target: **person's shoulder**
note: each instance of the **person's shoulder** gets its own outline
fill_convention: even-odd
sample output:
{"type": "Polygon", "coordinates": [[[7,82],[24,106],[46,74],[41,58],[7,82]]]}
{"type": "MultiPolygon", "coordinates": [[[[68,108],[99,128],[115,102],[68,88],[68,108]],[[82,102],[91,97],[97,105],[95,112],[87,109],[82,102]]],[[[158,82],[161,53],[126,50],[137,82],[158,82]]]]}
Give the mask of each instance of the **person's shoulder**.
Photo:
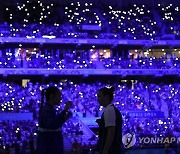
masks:
{"type": "Polygon", "coordinates": [[[112,104],[110,105],[109,105],[105,108],[104,113],[110,113],[115,112],[114,106],[112,104]]]}
{"type": "Polygon", "coordinates": [[[106,110],[114,110],[114,108],[113,104],[108,105],[105,109],[106,110]]]}

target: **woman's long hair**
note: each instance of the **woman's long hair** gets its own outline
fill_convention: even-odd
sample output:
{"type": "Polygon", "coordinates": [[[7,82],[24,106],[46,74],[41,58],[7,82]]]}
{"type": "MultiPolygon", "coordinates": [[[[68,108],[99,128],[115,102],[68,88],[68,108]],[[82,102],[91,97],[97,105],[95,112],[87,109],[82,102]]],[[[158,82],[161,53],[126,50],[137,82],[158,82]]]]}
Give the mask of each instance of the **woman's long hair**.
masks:
{"type": "Polygon", "coordinates": [[[44,101],[46,89],[42,89],[41,94],[41,101],[40,108],[41,110],[44,104],[44,101]]]}
{"type": "Polygon", "coordinates": [[[41,116],[41,112],[43,108],[45,101],[49,101],[52,94],[56,94],[54,93],[59,92],[59,89],[58,88],[54,86],[50,86],[50,87],[43,89],[42,88],[41,95],[41,102],[39,110],[39,118],[41,116]]]}
{"type": "Polygon", "coordinates": [[[46,89],[42,89],[41,94],[41,101],[39,109],[39,120],[38,120],[40,124],[40,117],[41,119],[40,115],[41,117],[41,112],[44,105],[44,101],[46,89]]]}

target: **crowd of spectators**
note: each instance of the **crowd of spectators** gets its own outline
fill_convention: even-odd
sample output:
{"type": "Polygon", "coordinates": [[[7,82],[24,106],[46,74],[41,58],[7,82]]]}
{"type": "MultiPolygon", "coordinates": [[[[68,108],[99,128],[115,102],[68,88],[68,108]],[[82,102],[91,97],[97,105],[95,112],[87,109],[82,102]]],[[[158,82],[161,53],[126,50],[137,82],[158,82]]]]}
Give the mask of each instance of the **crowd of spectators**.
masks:
{"type": "Polygon", "coordinates": [[[65,7],[65,16],[66,14],[68,18],[70,23],[72,22],[73,25],[84,25],[82,24],[87,25],[87,24],[90,25],[97,25],[101,26],[101,22],[100,18],[97,14],[95,10],[95,8],[92,3],[86,3],[82,4],[79,2],[75,3],[71,3],[70,5],[66,6],[65,7]]]}
{"type": "Polygon", "coordinates": [[[157,5],[157,10],[149,8],[145,5],[139,5],[135,4],[121,8],[117,6],[98,5],[98,6],[92,3],[82,3],[78,2],[60,6],[56,4],[52,3],[48,5],[39,1],[33,2],[28,1],[24,3],[16,3],[6,7],[5,12],[4,23],[1,23],[0,26],[1,37],[9,37],[7,36],[16,37],[39,38],[47,36],[53,36],[53,38],[101,38],[128,39],[143,39],[154,40],[161,39],[162,36],[166,34],[174,34],[179,37],[179,8],[171,4],[165,7],[160,4],[157,5]],[[87,25],[96,26],[95,30],[83,30],[82,25],[87,25]],[[160,18],[154,17],[159,14],[160,18]],[[162,27],[163,23],[164,25],[163,29],[162,27]]]}
{"type": "Polygon", "coordinates": [[[121,9],[117,7],[118,8],[115,8],[111,6],[107,6],[105,7],[103,12],[102,12],[104,17],[108,22],[108,23],[111,28],[111,30],[110,28],[111,33],[116,33],[120,34],[121,38],[126,39],[150,39],[152,40],[156,38],[154,37],[160,37],[161,35],[161,33],[156,21],[155,21],[152,13],[151,12],[145,5],[139,6],[135,4],[134,5],[127,8],[121,9]]]}
{"type": "Polygon", "coordinates": [[[174,58],[168,58],[170,59],[163,57],[158,58],[154,57],[140,57],[136,59],[133,60],[129,59],[123,59],[119,57],[113,57],[115,58],[105,59],[101,60],[105,68],[114,69],[179,69],[180,67],[179,59],[178,57],[174,58]]]}
{"type": "MultiPolygon", "coordinates": [[[[178,83],[170,84],[149,84],[141,82],[136,82],[132,87],[125,83],[123,84],[114,84],[116,89],[114,101],[115,106],[123,113],[123,134],[129,131],[134,133],[138,136],[146,135],[153,136],[178,136],[180,132],[179,133],[180,119],[180,112],[179,114],[180,104],[179,95],[180,87],[178,83]],[[134,117],[129,117],[127,113],[129,111],[160,111],[164,112],[164,118],[156,118],[146,119],[148,118],[141,119],[134,117]]],[[[52,82],[46,85],[38,83],[34,84],[30,82],[24,88],[18,84],[1,82],[0,101],[1,101],[0,112],[3,113],[18,113],[29,112],[33,113],[34,121],[30,122],[2,122],[1,124],[3,129],[1,129],[1,147],[6,146],[11,146],[16,143],[18,143],[18,137],[17,139],[18,132],[22,131],[20,140],[22,144],[29,142],[30,137],[36,136],[36,132],[38,112],[41,98],[40,93],[42,89],[48,86],[53,85],[57,86],[62,91],[63,97],[63,101],[61,106],[56,108],[57,112],[61,111],[62,106],[63,106],[65,101],[69,100],[73,100],[74,106],[72,110],[74,116],[77,118],[78,114],[76,114],[77,112],[86,113],[85,116],[90,115],[95,117],[101,115],[103,109],[99,105],[97,101],[97,90],[106,85],[104,83],[98,82],[90,84],[84,83],[79,83],[77,84],[70,81],[65,81],[54,84],[52,82]],[[24,142],[23,138],[27,139],[24,142]],[[14,139],[14,142],[9,141],[14,139]]],[[[84,143],[82,138],[83,132],[83,125],[69,121],[64,125],[64,134],[66,134],[71,141],[73,143],[78,141],[82,148],[83,146],[87,147],[88,143],[84,143]],[[76,138],[74,136],[80,136],[76,138]]]]}
{"type": "Polygon", "coordinates": [[[158,4],[157,11],[158,11],[160,16],[162,20],[162,25],[166,26],[165,27],[165,34],[170,34],[179,35],[180,33],[180,18],[179,20],[180,13],[179,9],[180,9],[177,5],[177,7],[171,4],[170,4],[167,6],[163,6],[160,4],[158,4]]]}
{"type": "Polygon", "coordinates": [[[110,58],[103,58],[103,57],[95,59],[93,57],[89,57],[88,52],[83,52],[81,56],[78,52],[74,51],[66,52],[62,53],[58,50],[46,51],[48,50],[42,50],[29,52],[24,50],[22,54],[21,51],[15,51],[12,49],[8,50],[4,49],[0,51],[0,68],[33,68],[60,69],[180,69],[180,62],[179,57],[174,55],[174,54],[171,56],[167,55],[169,56],[164,55],[164,56],[158,58],[154,56],[139,56],[136,58],[132,58],[132,56],[128,56],[127,58],[118,56],[114,56],[110,58]],[[26,52],[26,55],[23,53],[26,52]]]}
{"type": "Polygon", "coordinates": [[[87,126],[84,126],[78,119],[72,118],[72,119],[65,123],[63,127],[63,132],[65,137],[66,136],[68,138],[72,145],[72,150],[77,152],[78,151],[85,149],[93,149],[97,148],[97,137],[94,136],[96,135],[91,132],[90,133],[86,131],[85,130],[87,126]]]}
{"type": "Polygon", "coordinates": [[[35,140],[34,136],[36,136],[36,122],[34,121],[1,121],[0,124],[1,128],[0,135],[0,153],[34,153],[35,151],[35,140]]]}

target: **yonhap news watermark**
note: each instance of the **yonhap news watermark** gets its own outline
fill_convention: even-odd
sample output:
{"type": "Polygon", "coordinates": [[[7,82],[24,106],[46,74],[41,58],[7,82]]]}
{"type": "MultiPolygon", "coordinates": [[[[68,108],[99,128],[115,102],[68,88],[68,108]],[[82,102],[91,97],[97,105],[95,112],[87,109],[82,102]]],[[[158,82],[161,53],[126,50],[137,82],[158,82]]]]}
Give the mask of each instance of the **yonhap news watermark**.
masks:
{"type": "Polygon", "coordinates": [[[133,133],[125,133],[127,134],[123,135],[122,141],[124,145],[125,149],[126,147],[127,149],[133,147],[138,141],[138,144],[143,145],[141,144],[146,145],[148,146],[149,143],[149,145],[152,144],[150,145],[155,144],[180,144],[180,137],[147,137],[149,136],[145,137],[135,137],[137,136],[133,133]]]}
{"type": "Polygon", "coordinates": [[[140,143],[149,144],[169,144],[176,143],[180,143],[180,137],[139,137],[139,139],[140,143]]]}

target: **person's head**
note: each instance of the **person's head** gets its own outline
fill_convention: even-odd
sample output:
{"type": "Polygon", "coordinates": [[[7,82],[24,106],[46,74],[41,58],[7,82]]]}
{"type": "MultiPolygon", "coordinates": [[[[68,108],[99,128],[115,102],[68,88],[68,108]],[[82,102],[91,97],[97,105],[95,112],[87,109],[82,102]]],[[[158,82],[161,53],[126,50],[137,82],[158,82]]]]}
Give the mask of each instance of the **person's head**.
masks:
{"type": "Polygon", "coordinates": [[[60,95],[62,95],[60,91],[57,87],[51,86],[46,89],[44,89],[44,95],[46,99],[46,102],[49,103],[49,104],[54,106],[55,105],[59,105],[61,100],[62,100],[62,96],[60,95]]]}
{"type": "Polygon", "coordinates": [[[104,87],[99,90],[97,95],[99,104],[105,107],[106,106],[112,102],[114,98],[114,94],[115,88],[114,87],[106,88],[108,87],[104,87]]]}

